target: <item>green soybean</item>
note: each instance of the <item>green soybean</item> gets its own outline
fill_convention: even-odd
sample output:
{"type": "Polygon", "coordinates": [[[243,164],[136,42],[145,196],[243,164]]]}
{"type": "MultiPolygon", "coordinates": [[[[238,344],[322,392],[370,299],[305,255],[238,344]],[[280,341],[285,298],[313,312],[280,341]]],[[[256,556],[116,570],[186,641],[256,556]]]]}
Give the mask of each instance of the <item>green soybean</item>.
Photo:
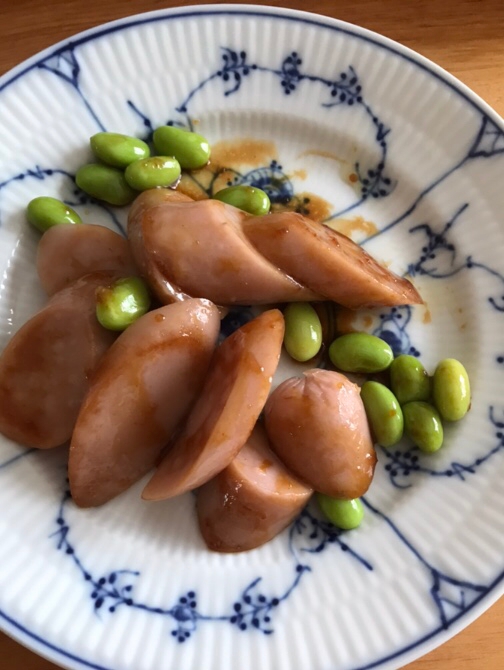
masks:
{"type": "Polygon", "coordinates": [[[167,156],[155,156],[131,163],[125,170],[125,177],[128,184],[133,188],[139,191],[162,187],[167,187],[172,185],[179,179],[181,172],[181,166],[175,158],[167,156]]]}
{"type": "Polygon", "coordinates": [[[372,373],[381,371],[389,367],[393,359],[393,353],[391,347],[382,339],[366,333],[350,333],[339,337],[329,346],[329,357],[334,366],[346,372],[365,373],[372,373]]]}
{"type": "Polygon", "coordinates": [[[130,136],[117,133],[107,132],[101,132],[94,135],[90,138],[90,144],[93,152],[98,159],[109,165],[120,168],[125,168],[131,163],[137,160],[149,157],[150,153],[149,146],[141,140],[130,136]]]}
{"type": "Polygon", "coordinates": [[[442,446],[444,434],[441,418],[435,407],[428,403],[421,401],[413,401],[406,404],[402,407],[404,418],[404,427],[406,435],[423,451],[427,453],[433,453],[439,450],[442,446]]]}
{"type": "Polygon", "coordinates": [[[203,136],[191,131],[173,126],[163,126],[155,130],[153,134],[153,142],[157,153],[163,155],[174,156],[180,164],[181,168],[189,170],[200,168],[208,163],[210,156],[210,146],[207,140],[203,136]]]}
{"type": "Polygon", "coordinates": [[[261,189],[245,185],[235,185],[221,190],[214,194],[213,198],[247,212],[255,216],[261,216],[268,213],[270,209],[270,201],[268,195],[261,189]]]}
{"type": "Polygon", "coordinates": [[[423,365],[416,357],[409,355],[400,355],[391,362],[390,369],[390,381],[392,390],[401,405],[415,400],[424,401],[428,401],[430,394],[430,380],[428,374],[423,365]]]}
{"type": "Polygon", "coordinates": [[[96,296],[96,315],[99,322],[102,326],[110,330],[117,331],[125,330],[130,325],[149,310],[150,304],[150,296],[145,282],[137,277],[130,277],[117,280],[110,286],[98,289],[96,296]]]}
{"type": "Polygon", "coordinates": [[[463,365],[455,359],[444,359],[437,365],[433,378],[433,399],[436,406],[443,419],[447,421],[456,421],[462,419],[469,409],[471,400],[470,388],[470,384],[467,372],[463,365]]]}
{"type": "Polygon", "coordinates": [[[50,197],[42,196],[31,200],[28,205],[26,211],[28,222],[43,233],[55,225],[70,224],[81,224],[82,221],[79,215],[70,207],[60,200],[50,197]]]}
{"type": "Polygon", "coordinates": [[[105,165],[93,163],[82,166],[77,172],[75,179],[78,187],[83,191],[94,198],[116,206],[124,206],[132,202],[137,194],[128,184],[125,179],[123,171],[113,167],[105,165]]]}
{"type": "Polygon", "coordinates": [[[319,507],[328,520],[337,527],[344,530],[351,530],[357,528],[361,523],[364,516],[364,509],[360,499],[356,499],[346,500],[333,498],[317,492],[316,496],[319,507]]]}
{"type": "Polygon", "coordinates": [[[369,423],[374,437],[378,444],[384,447],[390,447],[396,444],[402,438],[404,426],[403,412],[397,399],[390,389],[380,383],[373,381],[366,381],[361,388],[361,396],[369,423]]]}
{"type": "Polygon", "coordinates": [[[315,356],[320,350],[322,342],[322,328],[320,320],[314,308],[308,303],[299,302],[301,303],[290,303],[284,311],[285,325],[284,346],[289,354],[294,360],[302,362],[309,360],[315,356]]]}

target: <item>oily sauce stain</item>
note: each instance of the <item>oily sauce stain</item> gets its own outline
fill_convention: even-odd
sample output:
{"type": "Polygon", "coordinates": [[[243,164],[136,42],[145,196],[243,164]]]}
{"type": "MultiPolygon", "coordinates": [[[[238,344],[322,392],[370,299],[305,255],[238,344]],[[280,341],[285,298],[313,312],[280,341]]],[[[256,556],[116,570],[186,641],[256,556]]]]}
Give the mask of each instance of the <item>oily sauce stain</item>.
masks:
{"type": "MultiPolygon", "coordinates": [[[[211,152],[211,159],[205,167],[182,174],[177,190],[181,192],[195,200],[207,199],[219,191],[234,183],[235,178],[240,177],[245,167],[245,172],[270,165],[273,160],[277,160],[278,154],[275,142],[248,138],[240,138],[233,140],[224,140],[213,145],[211,152]]],[[[288,201],[272,203],[272,212],[295,211],[317,222],[325,220],[331,213],[331,204],[321,197],[310,192],[295,193],[288,201]]],[[[302,168],[285,177],[303,180],[307,178],[307,172],[302,168]]],[[[319,155],[337,160],[342,160],[326,152],[308,151],[301,155],[319,155]]],[[[278,179],[282,179],[281,174],[278,179]]]]}
{"type": "Polygon", "coordinates": [[[350,219],[336,219],[327,224],[334,230],[351,238],[354,232],[361,232],[368,236],[372,235],[378,231],[377,226],[373,223],[364,219],[363,217],[359,216],[350,219]]]}

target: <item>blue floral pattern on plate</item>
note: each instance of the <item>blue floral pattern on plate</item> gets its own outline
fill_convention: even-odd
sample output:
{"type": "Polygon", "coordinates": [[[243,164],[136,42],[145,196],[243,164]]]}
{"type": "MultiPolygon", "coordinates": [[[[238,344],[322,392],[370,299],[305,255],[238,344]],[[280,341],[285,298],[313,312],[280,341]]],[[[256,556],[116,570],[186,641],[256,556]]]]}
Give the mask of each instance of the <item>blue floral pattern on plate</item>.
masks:
{"type": "MultiPolygon", "coordinates": [[[[285,534],[292,573],[286,589],[276,592],[265,586],[264,575],[250,575],[223,612],[209,612],[201,605],[198,585],[182,591],[175,601],[162,607],[148,603],[134,594],[143,572],[134,566],[115,566],[102,574],[88,568],[67,514],[71,500],[66,485],[54,519],[54,529],[49,535],[56,548],[72,562],[76,572],[87,586],[94,613],[102,620],[127,607],[169,620],[168,630],[176,643],[187,643],[203,624],[227,624],[241,632],[250,631],[273,637],[276,621],[292,596],[316,568],[318,556],[338,549],[358,565],[364,579],[375,579],[374,558],[361,551],[361,543],[322,520],[312,506],[307,506],[285,534]]],[[[209,70],[167,113],[166,122],[194,129],[192,109],[199,96],[210,87],[225,100],[237,98],[252,78],[274,77],[287,105],[292,105],[305,85],[320,93],[320,107],[332,114],[355,108],[366,117],[373,131],[372,141],[377,160],[371,164],[367,157],[358,157],[352,166],[357,176],[355,201],[329,215],[327,224],[374,201],[384,201],[396,194],[400,184],[389,164],[393,125],[375,111],[380,107],[368,97],[366,75],[357,65],[336,66],[333,76],[322,75],[309,66],[310,58],[301,49],[287,50],[278,63],[250,56],[249,51],[223,44],[217,54],[208,54],[209,70]]],[[[460,249],[454,230],[470,211],[471,201],[461,201],[442,225],[429,220],[413,220],[423,204],[454,175],[476,161],[492,160],[504,153],[504,133],[484,111],[478,111],[481,117],[479,129],[457,160],[423,187],[402,210],[361,242],[366,244],[392,230],[403,226],[410,241],[410,259],[403,271],[412,277],[443,280],[465,273],[484,275],[488,281],[487,305],[496,313],[504,312],[504,274],[481,258],[460,249]]],[[[415,565],[427,575],[428,593],[437,623],[419,643],[450,627],[494,588],[501,576],[484,583],[460,578],[432,562],[403,526],[368,497],[363,500],[369,514],[384,525],[393,542],[406,551],[415,565]]],[[[428,477],[462,484],[483,471],[490,459],[498,458],[504,445],[504,415],[492,404],[486,410],[495,440],[473,460],[456,459],[444,467],[424,458],[414,449],[381,450],[384,479],[397,495],[428,477]]],[[[81,44],[77,42],[64,45],[30,67],[57,78],[76,98],[97,131],[107,129],[104,117],[87,94],[79,51],[81,44]]],[[[123,223],[115,211],[88,198],[76,188],[73,173],[62,167],[34,165],[5,178],[0,183],[0,198],[5,190],[24,180],[51,182],[54,177],[62,180],[67,204],[99,207],[112,225],[124,233],[123,223]]],[[[412,328],[414,312],[410,306],[381,311],[373,332],[391,343],[395,354],[406,353],[419,356],[421,347],[412,328]]],[[[274,159],[267,164],[247,171],[233,169],[232,183],[245,183],[265,189],[274,203],[283,203],[296,197],[295,187],[280,162],[274,159]]],[[[34,450],[20,451],[9,449],[0,461],[0,476],[14,472],[29,460],[45,456],[34,450]]],[[[144,137],[149,140],[155,124],[139,100],[125,99],[123,108],[142,124],[144,137]]],[[[253,316],[248,308],[233,309],[223,322],[223,337],[253,316]]],[[[504,364],[504,354],[500,351],[492,353],[497,369],[504,364]]],[[[362,667],[373,667],[388,659],[382,659],[362,667]]],[[[204,190],[211,194],[212,184],[204,190]]]]}

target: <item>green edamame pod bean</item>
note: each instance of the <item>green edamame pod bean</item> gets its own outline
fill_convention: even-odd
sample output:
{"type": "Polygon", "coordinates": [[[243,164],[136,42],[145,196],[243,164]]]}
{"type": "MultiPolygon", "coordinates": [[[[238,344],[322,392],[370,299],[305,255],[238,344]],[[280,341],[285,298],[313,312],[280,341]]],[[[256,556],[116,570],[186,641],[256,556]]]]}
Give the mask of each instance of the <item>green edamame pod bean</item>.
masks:
{"type": "Polygon", "coordinates": [[[311,359],[319,352],[322,342],[322,329],[320,320],[314,308],[308,303],[290,303],[284,311],[285,325],[284,345],[287,351],[292,358],[297,361],[303,362],[311,359]]]}
{"type": "Polygon", "coordinates": [[[422,401],[428,401],[430,394],[430,380],[428,374],[423,365],[416,357],[409,355],[400,355],[391,362],[390,369],[390,381],[392,390],[400,404],[402,405],[415,400],[422,401]]]}
{"type": "Polygon", "coordinates": [[[110,166],[94,163],[82,166],[77,172],[75,179],[78,187],[87,194],[95,198],[116,206],[124,206],[132,202],[137,194],[128,184],[125,179],[124,174],[121,170],[110,166]]]}
{"type": "Polygon", "coordinates": [[[203,136],[191,131],[173,126],[163,126],[155,130],[153,134],[153,140],[156,151],[161,155],[174,156],[180,164],[181,168],[189,170],[196,169],[202,167],[208,163],[210,156],[210,146],[207,140],[203,136]]]}
{"type": "Polygon", "coordinates": [[[111,286],[98,289],[96,296],[96,313],[99,323],[108,330],[119,331],[125,330],[131,324],[148,311],[150,304],[150,296],[145,282],[140,277],[129,277],[117,280],[111,286]]]}
{"type": "Polygon", "coordinates": [[[261,189],[246,185],[235,185],[221,190],[214,194],[213,198],[247,212],[255,216],[261,216],[268,213],[270,209],[270,201],[268,195],[261,189]]]}
{"type": "Polygon", "coordinates": [[[345,500],[333,498],[321,493],[316,494],[318,504],[321,510],[328,520],[335,526],[344,530],[351,530],[357,528],[361,523],[364,516],[364,509],[360,499],[345,500]]]}
{"type": "Polygon", "coordinates": [[[329,346],[329,355],[330,359],[335,366],[341,370],[348,372],[363,373],[372,373],[382,371],[389,367],[393,359],[393,353],[391,347],[382,339],[366,333],[350,333],[339,337],[329,346]]]}
{"type": "Polygon", "coordinates": [[[77,212],[60,200],[50,197],[42,196],[31,200],[27,207],[27,221],[43,233],[55,225],[70,224],[80,224],[83,222],[77,212]]]}
{"type": "Polygon", "coordinates": [[[90,138],[90,142],[91,148],[96,157],[109,165],[120,168],[126,168],[130,163],[150,156],[150,150],[148,145],[140,139],[126,135],[109,132],[101,132],[94,135],[90,138]]]}
{"type": "Polygon", "coordinates": [[[403,413],[396,397],[387,387],[380,383],[373,381],[366,381],[361,388],[361,396],[366,412],[367,417],[375,440],[383,447],[389,447],[394,445],[402,438],[404,425],[403,413]]]}
{"type": "Polygon", "coordinates": [[[471,400],[470,393],[470,384],[467,372],[461,363],[455,359],[444,359],[437,365],[433,378],[433,399],[436,406],[443,419],[447,421],[456,421],[462,419],[469,409],[471,400]]]}
{"type": "Polygon", "coordinates": [[[131,163],[125,170],[125,177],[128,184],[133,188],[140,191],[161,187],[168,187],[172,185],[179,179],[181,172],[181,166],[175,158],[167,156],[155,156],[131,163]]]}
{"type": "Polygon", "coordinates": [[[442,445],[444,435],[441,418],[435,407],[428,403],[421,401],[413,401],[406,404],[402,407],[404,418],[404,428],[405,432],[415,444],[423,451],[427,453],[433,453],[439,450],[442,445]]]}

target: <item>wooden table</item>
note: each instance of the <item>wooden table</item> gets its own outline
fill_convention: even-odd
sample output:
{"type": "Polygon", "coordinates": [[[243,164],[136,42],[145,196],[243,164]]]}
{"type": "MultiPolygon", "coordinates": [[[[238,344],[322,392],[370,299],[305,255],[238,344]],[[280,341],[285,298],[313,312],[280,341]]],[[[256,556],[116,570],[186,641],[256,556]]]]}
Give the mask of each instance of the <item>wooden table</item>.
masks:
{"type": "MultiPolygon", "coordinates": [[[[290,6],[332,16],[376,31],[405,44],[436,62],[459,78],[482,97],[504,117],[504,0],[433,0],[357,0],[349,4],[332,0],[290,0],[290,6]]],[[[0,74],[42,49],[64,38],[101,23],[132,14],[169,6],[194,4],[190,2],[166,2],[155,0],[116,0],[107,3],[102,0],[0,0],[0,74]]],[[[501,670],[504,666],[504,599],[501,599],[480,619],[445,645],[409,666],[407,670],[501,670]]],[[[56,666],[41,659],[0,633],[0,670],[55,670],[56,666]]],[[[255,4],[275,4],[269,1],[255,4]]]]}

